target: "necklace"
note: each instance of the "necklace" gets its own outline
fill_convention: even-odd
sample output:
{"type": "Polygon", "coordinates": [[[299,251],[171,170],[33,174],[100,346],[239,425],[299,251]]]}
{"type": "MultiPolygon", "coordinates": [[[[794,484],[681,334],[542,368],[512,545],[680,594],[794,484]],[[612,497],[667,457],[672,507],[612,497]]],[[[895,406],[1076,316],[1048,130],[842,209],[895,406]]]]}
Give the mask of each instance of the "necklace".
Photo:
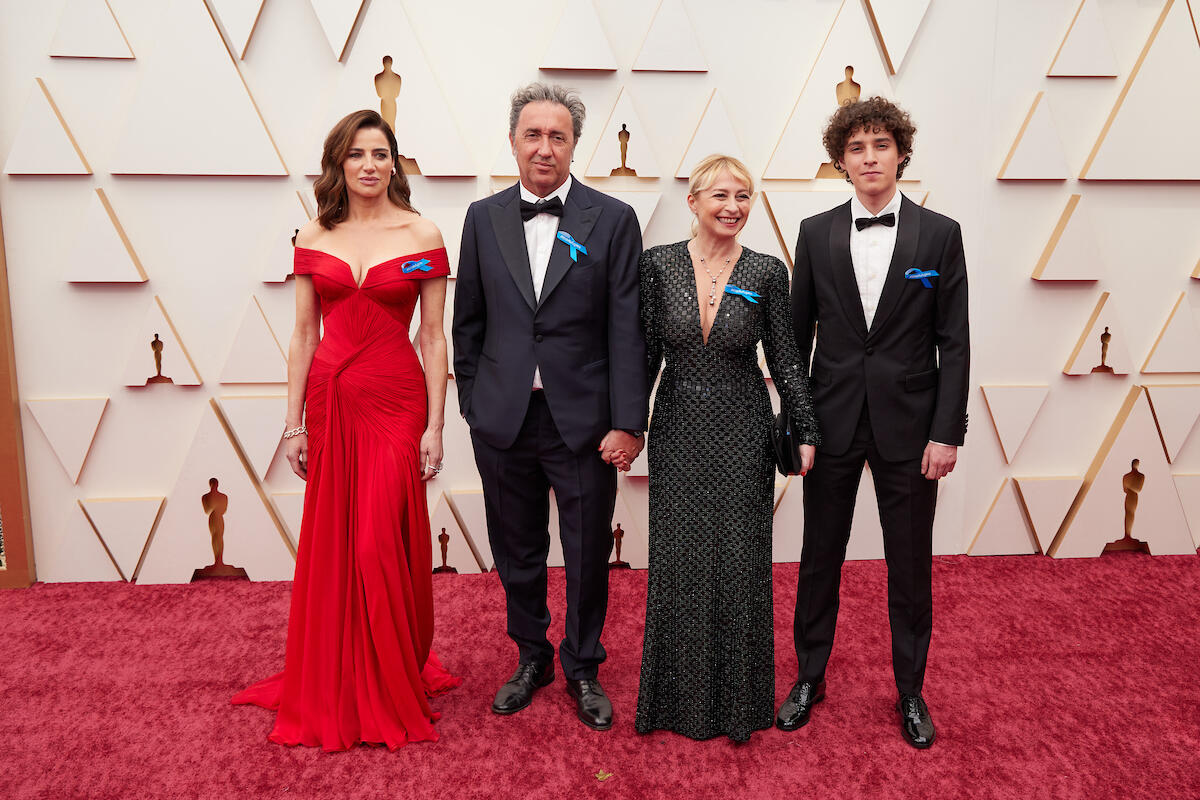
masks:
{"type": "Polygon", "coordinates": [[[731,260],[731,256],[726,258],[722,267],[719,268],[715,276],[713,274],[706,264],[706,259],[699,255],[700,264],[706,273],[710,278],[711,282],[708,305],[712,306],[715,305],[716,286],[719,278],[726,268],[728,268],[731,260]]]}

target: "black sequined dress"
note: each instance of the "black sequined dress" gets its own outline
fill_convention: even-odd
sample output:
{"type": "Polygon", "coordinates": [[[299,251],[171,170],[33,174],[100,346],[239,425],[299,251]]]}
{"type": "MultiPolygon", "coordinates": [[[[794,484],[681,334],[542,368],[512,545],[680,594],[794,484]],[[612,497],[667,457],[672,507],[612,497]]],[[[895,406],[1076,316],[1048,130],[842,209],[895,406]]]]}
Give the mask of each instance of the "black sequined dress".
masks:
{"type": "Polygon", "coordinates": [[[702,341],[695,275],[686,241],[647,249],[640,258],[641,299],[651,386],[664,358],[665,364],[656,393],[648,439],[649,489],[649,572],[644,650],[635,727],[639,733],[665,728],[699,740],[724,735],[742,742],[774,719],[774,650],[772,588],[772,527],[774,471],[770,434],[773,411],[756,350],[760,340],[773,381],[806,443],[819,444],[811,399],[791,325],[788,273],[781,260],[745,249],[729,275],[728,286],[757,293],[757,299],[724,292],[707,344],[702,341]]]}

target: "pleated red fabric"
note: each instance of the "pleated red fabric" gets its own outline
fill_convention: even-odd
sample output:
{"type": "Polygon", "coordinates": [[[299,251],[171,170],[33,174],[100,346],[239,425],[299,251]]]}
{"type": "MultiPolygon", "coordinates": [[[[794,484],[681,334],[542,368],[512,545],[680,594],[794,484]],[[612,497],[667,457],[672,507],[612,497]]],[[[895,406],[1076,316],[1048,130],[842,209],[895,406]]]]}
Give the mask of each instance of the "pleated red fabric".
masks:
{"type": "Polygon", "coordinates": [[[357,286],[347,263],[322,251],[296,247],[294,273],[311,275],[321,302],[324,332],[310,368],[307,388],[308,474],[291,605],[284,671],[255,684],[232,698],[235,704],[249,703],[278,710],[271,741],[341,751],[361,742],[385,745],[394,750],[409,742],[438,740],[429,698],[460,685],[430,650],[433,632],[431,540],[425,490],[419,476],[419,441],[428,417],[424,375],[408,334],[421,280],[450,274],[445,249],[402,256],[371,267],[357,286]]]}

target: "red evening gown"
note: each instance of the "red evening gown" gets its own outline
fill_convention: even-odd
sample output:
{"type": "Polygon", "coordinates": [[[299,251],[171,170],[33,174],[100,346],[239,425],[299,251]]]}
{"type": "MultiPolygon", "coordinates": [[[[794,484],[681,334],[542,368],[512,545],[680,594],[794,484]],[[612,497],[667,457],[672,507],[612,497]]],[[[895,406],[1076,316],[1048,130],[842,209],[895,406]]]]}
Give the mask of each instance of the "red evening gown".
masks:
{"type": "Polygon", "coordinates": [[[438,740],[428,698],[459,685],[430,650],[433,630],[431,541],[425,489],[420,479],[419,441],[427,422],[426,384],[408,331],[422,280],[450,274],[444,248],[400,257],[372,266],[358,287],[346,262],[321,251],[296,247],[294,273],[311,276],[321,304],[324,331],[309,372],[307,388],[308,474],[289,621],[284,671],[254,685],[232,698],[234,703],[252,703],[278,711],[271,741],[341,751],[361,742],[383,744],[394,750],[408,742],[438,740]]]}

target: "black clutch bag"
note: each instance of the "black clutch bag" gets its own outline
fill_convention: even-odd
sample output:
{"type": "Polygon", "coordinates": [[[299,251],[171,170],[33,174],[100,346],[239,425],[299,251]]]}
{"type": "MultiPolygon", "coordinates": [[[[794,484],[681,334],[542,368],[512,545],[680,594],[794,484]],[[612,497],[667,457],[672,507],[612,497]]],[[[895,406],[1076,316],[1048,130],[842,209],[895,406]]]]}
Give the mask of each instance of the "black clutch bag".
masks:
{"type": "Polygon", "coordinates": [[[785,476],[790,474],[799,472],[801,464],[799,452],[800,438],[793,429],[790,417],[786,411],[782,411],[775,417],[772,428],[772,440],[775,464],[780,473],[785,476]]]}

